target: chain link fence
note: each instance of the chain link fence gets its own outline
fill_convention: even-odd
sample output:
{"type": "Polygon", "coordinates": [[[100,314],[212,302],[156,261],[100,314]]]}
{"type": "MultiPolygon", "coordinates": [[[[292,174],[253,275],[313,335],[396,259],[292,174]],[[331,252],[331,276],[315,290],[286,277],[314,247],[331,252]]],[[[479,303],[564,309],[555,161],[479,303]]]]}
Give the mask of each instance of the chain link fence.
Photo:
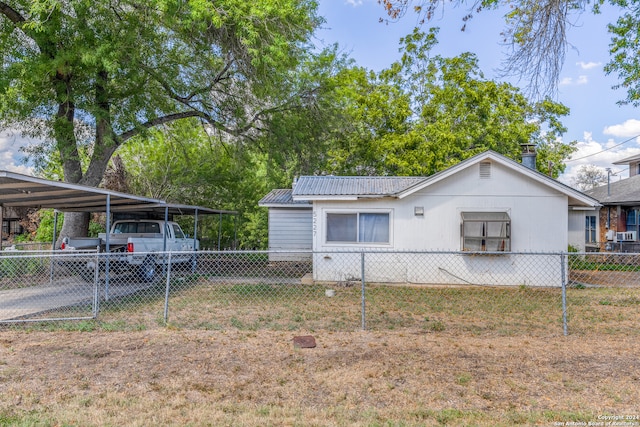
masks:
{"type": "Polygon", "coordinates": [[[540,253],[402,252],[308,252],[216,251],[157,253],[125,253],[4,251],[0,256],[0,323],[9,325],[60,320],[98,320],[107,327],[139,329],[169,325],[176,328],[218,330],[233,328],[246,330],[335,331],[364,329],[377,331],[403,329],[427,333],[447,330],[491,335],[637,334],[640,316],[640,255],[623,253],[540,253]]]}

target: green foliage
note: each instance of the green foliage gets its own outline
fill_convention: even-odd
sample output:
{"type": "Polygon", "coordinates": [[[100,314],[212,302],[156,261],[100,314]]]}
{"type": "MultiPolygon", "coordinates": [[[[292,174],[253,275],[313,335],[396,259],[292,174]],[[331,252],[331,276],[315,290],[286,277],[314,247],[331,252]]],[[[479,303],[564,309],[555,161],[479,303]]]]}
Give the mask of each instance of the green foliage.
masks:
{"type": "MultiPolygon", "coordinates": [[[[257,202],[270,189],[264,179],[265,171],[250,150],[228,144],[218,135],[210,135],[198,120],[171,123],[162,129],[153,130],[144,137],[136,138],[118,151],[127,171],[131,192],[176,203],[202,206],[237,212],[237,215],[200,215],[198,225],[200,238],[217,243],[221,239],[223,247],[238,247],[234,240],[239,236],[242,248],[246,245],[251,248],[262,247],[266,244],[266,216],[257,215],[257,202]],[[221,230],[223,236],[217,236],[221,230]],[[245,221],[250,225],[245,228],[245,221]],[[249,236],[245,239],[246,232],[249,236]]],[[[185,217],[177,220],[184,226],[185,232],[191,235],[193,228],[193,218],[185,217]]]]}
{"type": "Polygon", "coordinates": [[[430,175],[486,150],[493,150],[514,159],[520,159],[521,144],[537,144],[539,168],[555,177],[564,169],[564,160],[575,150],[574,143],[566,144],[559,142],[559,137],[565,130],[559,119],[569,113],[566,107],[547,99],[532,103],[514,86],[485,79],[475,55],[467,52],[451,59],[430,53],[436,42],[437,28],[427,33],[415,31],[401,40],[403,54],[402,59],[376,75],[358,69],[349,70],[350,79],[344,81],[349,89],[344,91],[346,108],[355,129],[343,137],[330,152],[333,157],[327,168],[331,173],[354,174],[406,175],[430,175]]]}
{"type": "Polygon", "coordinates": [[[105,226],[100,223],[93,220],[91,220],[89,224],[89,228],[87,236],[90,237],[97,237],[99,233],[104,233],[105,231],[105,226]]]}
{"type": "Polygon", "coordinates": [[[617,73],[620,82],[613,87],[616,89],[621,88],[626,90],[627,94],[625,99],[618,102],[621,104],[631,104],[634,106],[640,106],[640,59],[637,54],[640,48],[640,9],[635,5],[629,8],[631,2],[624,0],[611,0],[611,3],[620,6],[625,7],[624,11],[615,23],[610,24],[608,28],[612,36],[610,47],[611,60],[605,67],[605,72],[610,73],[617,73]]]}
{"type": "MultiPolygon", "coordinates": [[[[36,232],[35,240],[39,242],[50,242],[53,240],[54,228],[54,211],[51,209],[43,209],[38,212],[39,218],[39,225],[36,232]]],[[[59,231],[63,223],[63,216],[58,214],[58,222],[57,226],[59,231]]]]}
{"type": "Polygon", "coordinates": [[[48,147],[42,147],[33,154],[58,153],[66,181],[98,185],[112,153],[128,139],[165,123],[190,117],[199,117],[217,131],[236,137],[249,134],[274,107],[283,104],[292,94],[282,90],[287,86],[287,70],[294,68],[306,51],[312,31],[322,21],[316,14],[317,2],[310,0],[266,0],[258,2],[239,0],[222,0],[214,2],[195,0],[182,1],[152,0],[143,3],[124,0],[105,3],[80,0],[12,0],[4,3],[0,11],[0,51],[3,57],[0,72],[0,122],[20,127],[26,133],[55,142],[48,147]],[[83,167],[82,150],[89,147],[90,159],[83,167]]]}

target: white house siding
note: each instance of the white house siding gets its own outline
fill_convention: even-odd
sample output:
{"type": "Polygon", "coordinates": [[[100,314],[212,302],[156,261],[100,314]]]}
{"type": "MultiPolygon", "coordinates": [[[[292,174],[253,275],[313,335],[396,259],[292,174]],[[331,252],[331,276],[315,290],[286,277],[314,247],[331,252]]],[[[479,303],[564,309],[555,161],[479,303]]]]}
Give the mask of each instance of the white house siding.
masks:
{"type": "Polygon", "coordinates": [[[312,209],[307,209],[269,208],[269,248],[270,252],[269,257],[269,261],[302,261],[311,259],[312,239],[312,209]],[[299,254],[291,251],[302,250],[299,254]],[[276,251],[284,251],[280,253],[276,251]]]}
{"type": "MultiPolygon", "coordinates": [[[[550,187],[532,180],[521,174],[498,163],[492,162],[491,177],[487,179],[479,178],[479,164],[473,165],[442,181],[430,185],[402,199],[393,198],[350,201],[314,201],[314,247],[317,252],[358,249],[351,244],[328,244],[325,240],[324,218],[327,212],[342,211],[389,211],[391,216],[390,244],[361,246],[366,249],[405,251],[446,251],[457,252],[461,250],[460,232],[461,212],[484,211],[496,211],[507,212],[511,219],[511,251],[543,253],[566,251],[568,242],[568,197],[550,187]],[[424,207],[424,216],[413,215],[415,206],[424,207]]],[[[442,255],[450,259],[435,263],[429,260],[381,257],[367,272],[366,280],[372,282],[452,283],[521,284],[540,286],[561,285],[560,265],[550,261],[546,272],[529,262],[530,257],[510,255],[485,255],[473,257],[462,254],[442,255]],[[457,279],[442,269],[442,265],[455,265],[457,279]],[[538,275],[545,280],[535,280],[538,275]]],[[[314,265],[314,279],[336,281],[336,276],[360,278],[359,261],[355,269],[342,262],[338,263],[335,258],[318,253],[314,265]]]]}
{"type": "Polygon", "coordinates": [[[577,251],[583,252],[586,250],[585,245],[585,217],[587,214],[592,215],[597,215],[597,211],[571,210],[568,215],[568,244],[579,250],[577,251]]]}
{"type": "MultiPolygon", "coordinates": [[[[563,260],[560,254],[532,254],[512,253],[496,255],[484,255],[447,252],[442,253],[408,252],[365,252],[363,257],[362,253],[346,252],[315,252],[314,257],[314,279],[318,281],[337,282],[361,281],[363,269],[366,283],[439,284],[462,285],[516,286],[558,287],[562,285],[563,260]]],[[[566,262],[564,268],[566,278],[566,262]]]]}

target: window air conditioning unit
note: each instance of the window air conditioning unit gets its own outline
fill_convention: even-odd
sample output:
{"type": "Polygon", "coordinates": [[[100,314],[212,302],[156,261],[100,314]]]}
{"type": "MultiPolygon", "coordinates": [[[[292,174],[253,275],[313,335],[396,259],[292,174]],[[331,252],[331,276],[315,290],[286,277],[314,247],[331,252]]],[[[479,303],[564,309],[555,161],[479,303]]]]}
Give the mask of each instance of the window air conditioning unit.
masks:
{"type": "Polygon", "coordinates": [[[617,232],[616,235],[616,241],[620,242],[629,241],[635,241],[636,239],[636,231],[627,231],[625,232],[617,232]]]}

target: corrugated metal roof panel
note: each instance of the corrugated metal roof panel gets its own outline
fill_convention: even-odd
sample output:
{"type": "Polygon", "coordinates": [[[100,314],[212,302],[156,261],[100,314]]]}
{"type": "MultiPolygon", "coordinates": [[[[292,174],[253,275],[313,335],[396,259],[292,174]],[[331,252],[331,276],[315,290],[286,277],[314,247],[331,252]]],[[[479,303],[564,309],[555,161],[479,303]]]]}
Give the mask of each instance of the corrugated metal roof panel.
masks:
{"type": "Polygon", "coordinates": [[[378,177],[356,176],[304,176],[299,178],[293,191],[292,195],[297,197],[312,196],[392,196],[413,186],[427,179],[423,177],[378,177]]]}
{"type": "Polygon", "coordinates": [[[231,211],[214,210],[210,208],[187,205],[169,204],[162,200],[144,197],[98,188],[81,185],[49,180],[0,170],[0,206],[15,207],[50,208],[62,211],[77,212],[106,212],[108,205],[111,212],[163,212],[168,209],[169,213],[176,214],[192,214],[197,210],[199,214],[228,213],[235,213],[231,211]]]}
{"type": "Polygon", "coordinates": [[[311,206],[311,202],[307,201],[294,201],[292,195],[293,190],[289,189],[274,189],[260,200],[259,203],[260,206],[287,205],[303,206],[307,205],[311,206]]]}

